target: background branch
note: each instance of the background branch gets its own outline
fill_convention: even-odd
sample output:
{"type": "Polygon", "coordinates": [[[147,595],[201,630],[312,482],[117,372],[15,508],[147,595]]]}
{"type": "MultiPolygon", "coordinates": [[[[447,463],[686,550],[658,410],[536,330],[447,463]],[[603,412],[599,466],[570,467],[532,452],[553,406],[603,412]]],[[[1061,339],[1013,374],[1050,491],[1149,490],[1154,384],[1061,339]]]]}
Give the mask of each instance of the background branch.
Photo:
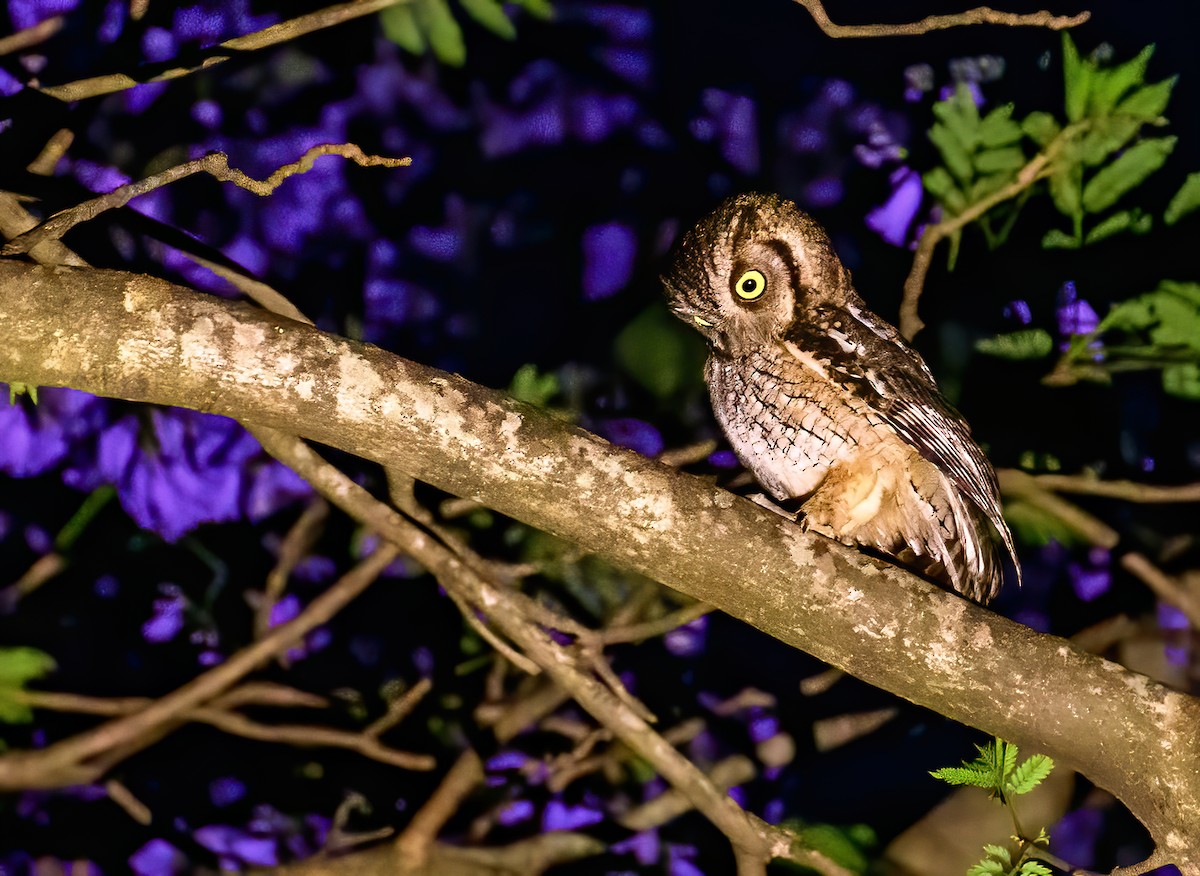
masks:
{"type": "Polygon", "coordinates": [[[1077,26],[1090,19],[1090,12],[1085,11],[1073,16],[1055,15],[1045,10],[1027,14],[1018,14],[994,10],[988,7],[978,7],[956,14],[928,16],[916,22],[896,24],[843,25],[832,22],[820,0],[794,0],[808,11],[824,33],[832,38],[847,38],[921,35],[932,31],[973,25],[988,24],[1010,26],[1029,26],[1060,30],[1077,26]]]}

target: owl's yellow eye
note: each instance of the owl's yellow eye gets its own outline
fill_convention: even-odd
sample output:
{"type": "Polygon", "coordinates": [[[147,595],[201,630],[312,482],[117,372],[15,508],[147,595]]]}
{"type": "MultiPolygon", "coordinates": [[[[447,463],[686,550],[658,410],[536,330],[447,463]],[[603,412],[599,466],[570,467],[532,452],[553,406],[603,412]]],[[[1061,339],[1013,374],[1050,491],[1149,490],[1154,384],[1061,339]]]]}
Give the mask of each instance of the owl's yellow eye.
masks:
{"type": "Polygon", "coordinates": [[[743,273],[734,286],[735,293],[743,300],[750,301],[758,299],[763,295],[766,289],[766,278],[760,271],[751,269],[743,273]]]}

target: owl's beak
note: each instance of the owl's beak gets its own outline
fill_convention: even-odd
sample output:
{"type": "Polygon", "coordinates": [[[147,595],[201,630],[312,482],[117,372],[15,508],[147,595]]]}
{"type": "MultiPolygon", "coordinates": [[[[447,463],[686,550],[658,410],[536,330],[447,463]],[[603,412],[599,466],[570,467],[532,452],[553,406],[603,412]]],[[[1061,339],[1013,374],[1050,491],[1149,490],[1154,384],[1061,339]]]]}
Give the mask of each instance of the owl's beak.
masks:
{"type": "Polygon", "coordinates": [[[698,327],[705,328],[713,327],[713,323],[706,320],[698,315],[693,315],[693,320],[698,327]]]}

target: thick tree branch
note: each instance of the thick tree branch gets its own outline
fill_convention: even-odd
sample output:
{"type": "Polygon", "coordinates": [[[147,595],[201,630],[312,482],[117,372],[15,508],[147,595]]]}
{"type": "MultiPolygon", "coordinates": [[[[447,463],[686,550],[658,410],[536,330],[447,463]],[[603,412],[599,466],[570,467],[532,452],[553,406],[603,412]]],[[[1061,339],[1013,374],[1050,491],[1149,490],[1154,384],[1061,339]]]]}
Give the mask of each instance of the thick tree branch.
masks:
{"type": "Polygon", "coordinates": [[[1045,752],[1116,794],[1150,830],[1163,854],[1187,872],[1200,874],[1200,702],[1090,654],[1059,638],[1035,633],[891,567],[826,540],[715,486],[629,452],[465,380],[243,305],[205,297],[159,280],[120,272],[45,268],[0,261],[0,378],[40,385],[68,385],[100,394],[212,411],[260,425],[288,430],[377,461],[553,533],[710,604],[865,680],[955,719],[1045,752]]]}

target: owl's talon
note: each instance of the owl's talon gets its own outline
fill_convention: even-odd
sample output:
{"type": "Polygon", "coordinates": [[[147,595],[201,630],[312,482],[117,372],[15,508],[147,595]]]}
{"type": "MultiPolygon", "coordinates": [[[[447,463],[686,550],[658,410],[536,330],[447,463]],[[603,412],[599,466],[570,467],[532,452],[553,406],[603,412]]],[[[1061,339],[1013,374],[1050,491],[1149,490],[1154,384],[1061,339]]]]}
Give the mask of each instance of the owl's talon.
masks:
{"type": "Polygon", "coordinates": [[[792,522],[796,522],[799,512],[790,512],[778,504],[766,494],[760,493],[748,494],[746,498],[755,503],[784,517],[792,522]]]}

